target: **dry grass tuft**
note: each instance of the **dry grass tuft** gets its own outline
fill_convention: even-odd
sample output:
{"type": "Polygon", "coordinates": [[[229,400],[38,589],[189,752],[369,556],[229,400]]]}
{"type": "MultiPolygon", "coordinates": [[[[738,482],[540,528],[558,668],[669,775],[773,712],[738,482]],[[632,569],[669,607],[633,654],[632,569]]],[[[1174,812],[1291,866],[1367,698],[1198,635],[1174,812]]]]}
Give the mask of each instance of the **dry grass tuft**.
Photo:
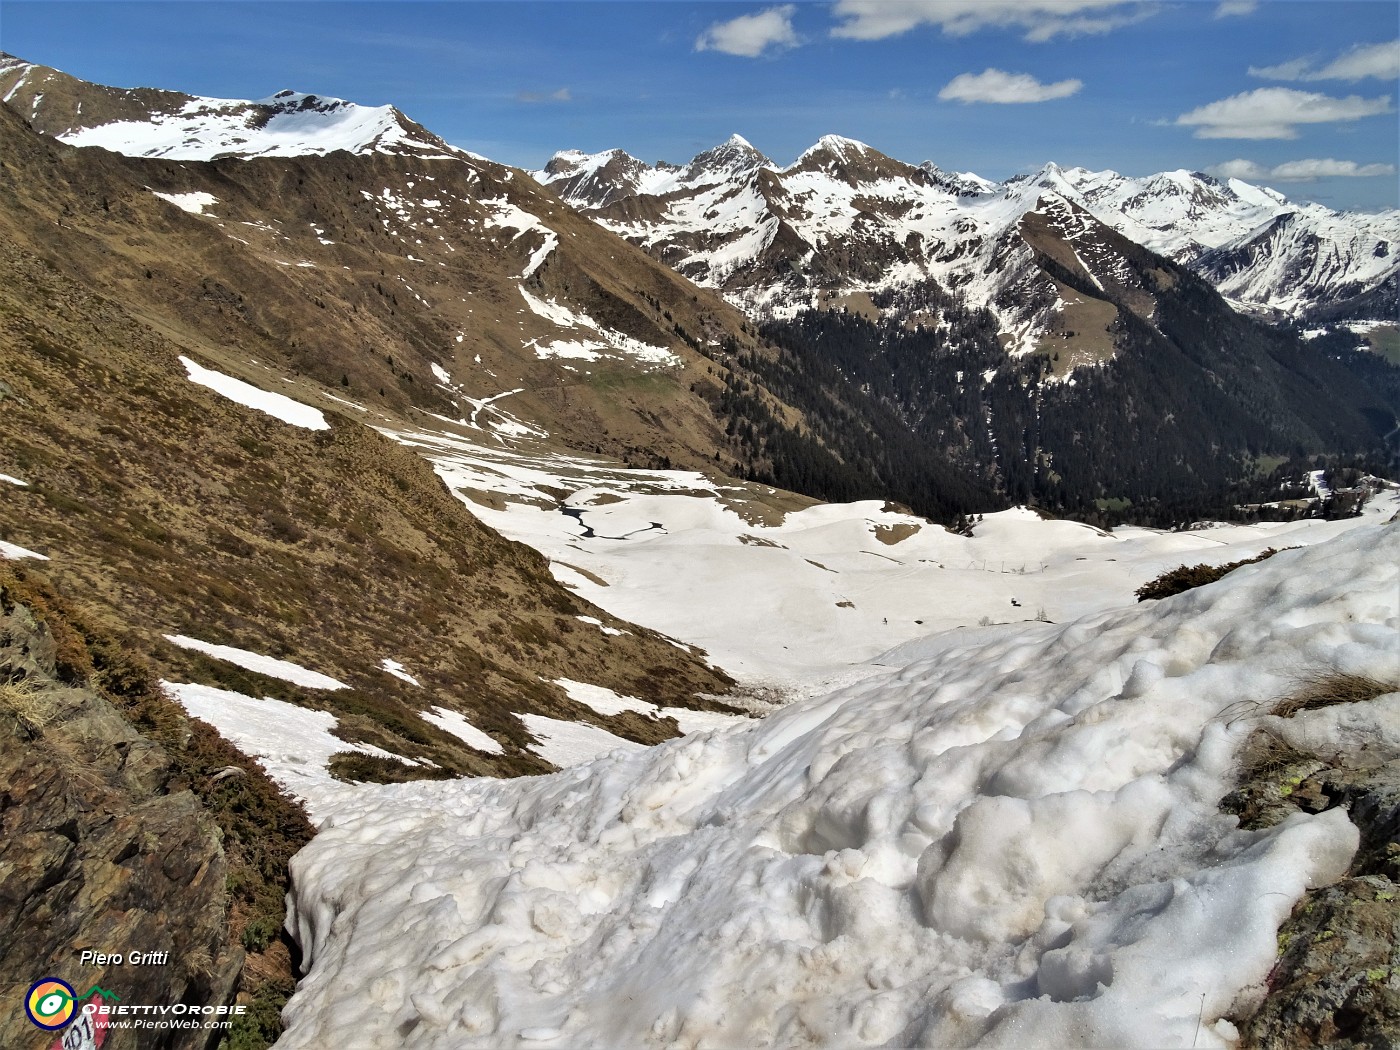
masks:
{"type": "Polygon", "coordinates": [[[11,682],[0,682],[0,708],[10,713],[29,734],[38,735],[53,722],[57,714],[57,709],[51,697],[26,678],[11,682]]]}
{"type": "Polygon", "coordinates": [[[1356,675],[1329,671],[1300,677],[1293,692],[1275,702],[1267,713],[1286,718],[1292,717],[1300,712],[1344,704],[1365,702],[1400,689],[1400,685],[1363,675],[1356,675]]]}

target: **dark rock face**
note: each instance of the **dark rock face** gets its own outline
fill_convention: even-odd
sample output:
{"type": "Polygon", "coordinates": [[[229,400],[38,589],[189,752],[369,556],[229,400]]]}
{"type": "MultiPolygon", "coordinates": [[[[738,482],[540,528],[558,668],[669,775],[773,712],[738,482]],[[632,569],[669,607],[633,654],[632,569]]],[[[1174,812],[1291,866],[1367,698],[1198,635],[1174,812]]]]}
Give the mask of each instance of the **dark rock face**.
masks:
{"type": "MultiPolygon", "coordinates": [[[[59,679],[57,646],[51,632],[22,604],[9,601],[0,590],[0,995],[8,1006],[0,1019],[0,1047],[38,1046],[44,1039],[23,1014],[23,997],[32,983],[49,975],[67,981],[81,995],[95,984],[116,994],[124,1005],[231,1004],[243,963],[243,951],[228,941],[226,867],[219,831],[191,792],[166,793],[171,764],[163,749],[139,735],[108,701],[89,689],[65,687],[59,679]],[[99,966],[80,962],[83,949],[126,958],[132,953],[164,953],[163,962],[99,966]]],[[[217,1030],[112,1030],[105,1045],[110,1050],[205,1047],[218,1040],[217,1030]]]]}

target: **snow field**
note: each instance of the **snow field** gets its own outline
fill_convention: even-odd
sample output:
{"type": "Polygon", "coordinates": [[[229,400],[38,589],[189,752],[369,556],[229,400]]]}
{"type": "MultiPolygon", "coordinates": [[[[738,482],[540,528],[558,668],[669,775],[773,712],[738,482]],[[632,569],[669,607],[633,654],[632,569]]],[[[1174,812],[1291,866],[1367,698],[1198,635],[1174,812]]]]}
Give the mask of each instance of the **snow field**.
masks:
{"type": "Polygon", "coordinates": [[[411,137],[392,106],[368,107],[332,98],[285,91],[256,102],[192,96],[178,112],[152,112],[147,120],[115,121],[89,128],[81,128],[58,137],[67,144],[80,147],[97,146],[130,156],[205,161],[230,153],[246,157],[323,155],[342,149],[357,153],[411,153],[426,157],[444,157],[441,145],[411,137]],[[261,119],[257,106],[270,107],[265,119],[261,119]]]}
{"type": "Polygon", "coordinates": [[[705,649],[713,662],[746,684],[811,694],[875,671],[868,663],[889,649],[939,631],[1034,619],[1040,612],[1058,622],[1133,602],[1136,587],[1182,562],[1217,564],[1253,556],[1266,548],[1319,542],[1368,522],[1384,521],[1400,507],[1395,489],[1381,493],[1361,519],[1216,526],[1179,534],[1123,527],[1110,534],[1072,521],[1046,521],[1021,508],[986,515],[967,539],[914,516],[885,512],[880,502],[817,506],[787,515],[780,525],[749,523],[736,511],[756,490],[718,485],[696,472],[626,470],[602,461],[550,452],[526,443],[496,448],[444,433],[382,431],[429,458],[442,480],[484,523],[548,556],[556,578],[611,614],[705,649]],[[493,491],[508,502],[500,511],[472,501],[469,491],[493,491]],[[560,512],[559,490],[571,493],[563,502],[578,518],[560,512]],[[578,569],[606,582],[601,587],[578,569]]]}
{"type": "MultiPolygon", "coordinates": [[[[286,1010],[282,1046],[498,1047],[524,1041],[576,1046],[1227,1046],[1231,1005],[1262,982],[1276,958],[1275,930],[1305,889],[1339,876],[1358,840],[1343,811],[1297,815],[1268,831],[1244,832],[1217,807],[1232,781],[1236,751],[1255,723],[1240,703],[1285,695],[1294,672],[1340,670],[1393,678],[1398,674],[1400,527],[1367,527],[1236,571],[1217,584],[1159,602],[1094,614],[1067,624],[967,632],[928,643],[933,655],[750,723],[528,780],[406,784],[363,789],[337,807],[293,864],[292,925],[310,970],[286,1010]]],[[[1310,729],[1325,734],[1396,732],[1385,712],[1332,713],[1310,729]]]]}

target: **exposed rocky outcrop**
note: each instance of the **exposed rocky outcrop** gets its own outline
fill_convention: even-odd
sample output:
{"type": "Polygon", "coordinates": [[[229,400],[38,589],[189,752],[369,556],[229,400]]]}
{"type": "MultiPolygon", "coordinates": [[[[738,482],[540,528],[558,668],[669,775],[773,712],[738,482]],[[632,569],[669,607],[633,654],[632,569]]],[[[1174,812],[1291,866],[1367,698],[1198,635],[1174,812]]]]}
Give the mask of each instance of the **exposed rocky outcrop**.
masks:
{"type": "Polygon", "coordinates": [[[1343,805],[1361,833],[1360,848],[1345,879],[1312,891],[1301,901],[1279,932],[1280,955],[1258,1008],[1240,1026],[1242,1046],[1267,1050],[1325,1047],[1340,1050],[1379,1050],[1400,1045],[1400,762],[1379,728],[1400,710],[1400,695],[1392,693],[1369,702],[1351,702],[1341,720],[1344,732],[1319,748],[1307,745],[1323,738],[1302,719],[1270,717],[1251,743],[1250,771],[1240,788],[1225,799],[1225,808],[1238,812],[1245,827],[1270,826],[1300,811],[1313,813],[1343,805]]]}
{"type": "MultiPolygon", "coordinates": [[[[17,1007],[33,982],[48,975],[68,981],[80,995],[95,984],[116,993],[124,1004],[232,1004],[244,958],[243,950],[231,941],[228,923],[227,865],[220,831],[193,792],[172,789],[173,763],[162,747],[142,736],[109,701],[92,689],[69,685],[55,632],[0,581],[0,870],[0,996],[17,1007]],[[109,954],[164,953],[165,964],[97,966],[80,962],[85,949],[109,954]]],[[[109,1049],[206,1047],[212,1033],[201,1031],[113,1031],[105,1044],[109,1049]]],[[[19,1008],[0,1016],[0,1046],[33,1046],[37,1032],[19,1008]]]]}

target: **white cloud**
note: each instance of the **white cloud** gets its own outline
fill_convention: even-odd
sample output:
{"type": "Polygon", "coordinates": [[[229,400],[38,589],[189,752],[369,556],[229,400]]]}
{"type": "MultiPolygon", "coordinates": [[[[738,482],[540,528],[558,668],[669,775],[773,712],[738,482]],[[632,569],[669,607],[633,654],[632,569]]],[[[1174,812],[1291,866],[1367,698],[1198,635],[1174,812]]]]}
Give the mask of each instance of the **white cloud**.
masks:
{"type": "Polygon", "coordinates": [[[966,103],[978,102],[1007,104],[1034,103],[1068,97],[1078,92],[1084,86],[1079,79],[1068,79],[1048,84],[1040,82],[1030,75],[1022,73],[1009,73],[992,67],[979,74],[964,73],[956,77],[940,90],[938,97],[944,100],[954,100],[966,103]]]}
{"type": "Polygon", "coordinates": [[[1060,36],[1101,34],[1149,17],[1157,11],[1154,5],[1126,0],[838,0],[833,14],[843,21],[830,31],[834,37],[873,40],[898,35],[922,25],[935,25],[951,36],[963,36],[988,27],[1024,29],[1027,41],[1042,42],[1060,36]]]}
{"type": "Polygon", "coordinates": [[[1308,159],[1288,162],[1275,166],[1269,174],[1270,178],[1282,181],[1308,181],[1325,177],[1373,177],[1391,175],[1395,172],[1395,165],[1378,163],[1359,165],[1355,162],[1328,158],[1324,159],[1308,159]]]}
{"type": "Polygon", "coordinates": [[[1391,111],[1389,95],[1370,99],[1355,95],[1340,98],[1286,88],[1261,88],[1216,101],[1179,116],[1174,124],[1195,127],[1196,138],[1292,139],[1297,137],[1296,125],[1351,121],[1391,111]]]}
{"type": "Polygon", "coordinates": [[[1216,19],[1230,17],[1245,16],[1253,13],[1258,7],[1257,0],[1221,0],[1216,9],[1214,15],[1216,19]]]}
{"type": "Polygon", "coordinates": [[[1208,168],[1207,173],[1218,178],[1227,179],[1239,179],[1249,181],[1255,181],[1269,178],[1269,170],[1253,161],[1242,159],[1234,159],[1208,168]]]}
{"type": "Polygon", "coordinates": [[[1249,75],[1263,79],[1290,81],[1296,81],[1304,79],[1312,67],[1313,60],[1308,58],[1298,58],[1271,66],[1261,67],[1249,66],[1248,71],[1249,75]]]}
{"type": "Polygon", "coordinates": [[[790,21],[796,10],[795,4],[785,4],[753,14],[739,16],[729,21],[713,24],[697,38],[695,45],[697,51],[714,50],[743,57],[758,57],[770,48],[788,48],[800,43],[790,21]]]}
{"type": "Polygon", "coordinates": [[[1285,181],[1312,181],[1319,178],[1344,177],[1372,177],[1394,175],[1395,165],[1378,163],[1359,165],[1355,161],[1326,158],[1311,158],[1281,163],[1271,168],[1243,159],[1231,160],[1207,169],[1209,173],[1221,178],[1235,178],[1252,181],[1264,180],[1285,181]]]}
{"type": "Polygon", "coordinates": [[[1369,78],[1392,80],[1400,78],[1400,39],[1371,45],[1358,45],[1320,68],[1315,68],[1316,59],[1309,57],[1295,59],[1272,66],[1248,68],[1251,75],[1265,79],[1295,81],[1347,80],[1352,82],[1369,78]]]}

